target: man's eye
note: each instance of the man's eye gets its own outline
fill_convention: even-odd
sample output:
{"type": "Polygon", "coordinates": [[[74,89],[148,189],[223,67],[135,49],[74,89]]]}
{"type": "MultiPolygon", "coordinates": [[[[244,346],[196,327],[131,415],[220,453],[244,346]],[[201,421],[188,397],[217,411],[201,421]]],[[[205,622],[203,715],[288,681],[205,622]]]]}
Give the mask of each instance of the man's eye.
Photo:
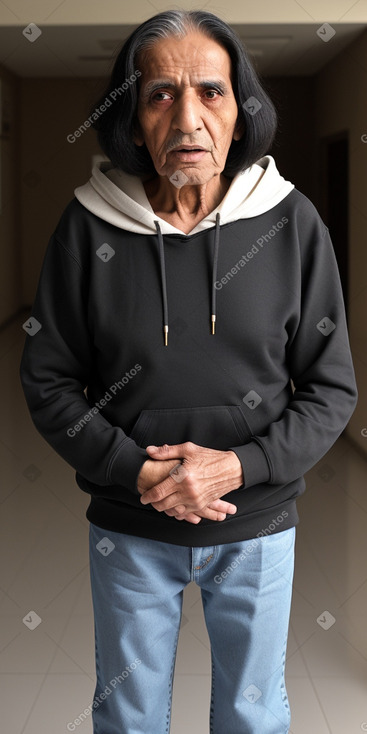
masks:
{"type": "Polygon", "coordinates": [[[157,97],[161,96],[161,97],[165,95],[165,96],[169,97],[168,93],[161,92],[157,92],[159,93],[154,94],[152,98],[154,101],[157,97]]]}
{"type": "MultiPolygon", "coordinates": [[[[165,98],[169,98],[171,96],[167,93],[163,92],[157,92],[152,96],[152,100],[156,100],[157,99],[162,100],[165,96],[165,98]]],[[[220,94],[219,90],[214,89],[210,90],[205,90],[204,94],[207,95],[213,95],[208,98],[210,99],[214,99],[216,94],[217,95],[221,95],[220,94]]]]}

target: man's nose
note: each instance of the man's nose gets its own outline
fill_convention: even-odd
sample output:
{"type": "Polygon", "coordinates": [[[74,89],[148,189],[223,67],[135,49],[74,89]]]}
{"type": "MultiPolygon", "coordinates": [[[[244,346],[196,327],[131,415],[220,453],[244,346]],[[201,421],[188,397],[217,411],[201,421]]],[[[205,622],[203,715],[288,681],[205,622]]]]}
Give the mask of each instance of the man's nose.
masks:
{"type": "Polygon", "coordinates": [[[180,130],[184,133],[190,133],[198,129],[202,128],[202,103],[194,90],[186,90],[175,102],[175,107],[172,122],[173,127],[180,130]]]}

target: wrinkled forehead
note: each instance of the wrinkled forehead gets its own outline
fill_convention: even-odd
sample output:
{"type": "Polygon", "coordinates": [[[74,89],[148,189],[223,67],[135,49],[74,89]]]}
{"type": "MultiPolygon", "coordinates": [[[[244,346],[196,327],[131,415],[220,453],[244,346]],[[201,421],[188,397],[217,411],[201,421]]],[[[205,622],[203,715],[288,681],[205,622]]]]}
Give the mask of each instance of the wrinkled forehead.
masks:
{"type": "Polygon", "coordinates": [[[136,62],[141,73],[140,86],[143,92],[146,85],[154,80],[170,80],[183,85],[195,85],[202,81],[211,80],[221,81],[224,87],[232,88],[232,68],[231,59],[227,51],[221,44],[201,33],[191,33],[182,38],[174,36],[156,41],[152,46],[140,52],[136,62]]]}

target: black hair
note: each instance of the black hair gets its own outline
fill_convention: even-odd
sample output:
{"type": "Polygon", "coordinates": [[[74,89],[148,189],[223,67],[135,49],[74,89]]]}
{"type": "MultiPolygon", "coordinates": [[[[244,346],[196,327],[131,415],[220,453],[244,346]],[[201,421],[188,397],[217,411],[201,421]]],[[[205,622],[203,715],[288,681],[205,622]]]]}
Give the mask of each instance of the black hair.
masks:
{"type": "Polygon", "coordinates": [[[133,135],[137,122],[136,114],[139,92],[138,79],[141,74],[137,65],[138,60],[159,40],[174,36],[183,37],[192,31],[199,31],[225,48],[231,58],[233,91],[238,107],[238,123],[244,131],[240,140],[232,140],[223,174],[232,177],[249,167],[267,153],[275,136],[277,125],[277,115],[274,105],[262,85],[249,57],[240,40],[230,25],[212,13],[205,11],[167,10],[149,18],[136,28],[125,41],[115,61],[107,87],[90,112],[91,126],[97,131],[98,141],[104,153],[111,161],[114,166],[132,175],[146,176],[155,174],[153,161],[145,144],[139,146],[134,143],[133,135]],[[255,108],[248,103],[248,110],[242,106],[251,97],[255,98],[255,108]]]}

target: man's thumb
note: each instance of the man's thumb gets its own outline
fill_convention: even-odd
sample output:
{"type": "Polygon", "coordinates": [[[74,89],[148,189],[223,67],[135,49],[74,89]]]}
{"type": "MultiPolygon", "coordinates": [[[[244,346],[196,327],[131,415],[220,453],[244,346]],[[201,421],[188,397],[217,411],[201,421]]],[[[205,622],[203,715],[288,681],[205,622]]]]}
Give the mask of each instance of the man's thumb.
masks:
{"type": "Polygon", "coordinates": [[[177,446],[165,444],[160,446],[150,445],[146,447],[146,452],[156,459],[161,459],[180,458],[177,454],[177,446]]]}

